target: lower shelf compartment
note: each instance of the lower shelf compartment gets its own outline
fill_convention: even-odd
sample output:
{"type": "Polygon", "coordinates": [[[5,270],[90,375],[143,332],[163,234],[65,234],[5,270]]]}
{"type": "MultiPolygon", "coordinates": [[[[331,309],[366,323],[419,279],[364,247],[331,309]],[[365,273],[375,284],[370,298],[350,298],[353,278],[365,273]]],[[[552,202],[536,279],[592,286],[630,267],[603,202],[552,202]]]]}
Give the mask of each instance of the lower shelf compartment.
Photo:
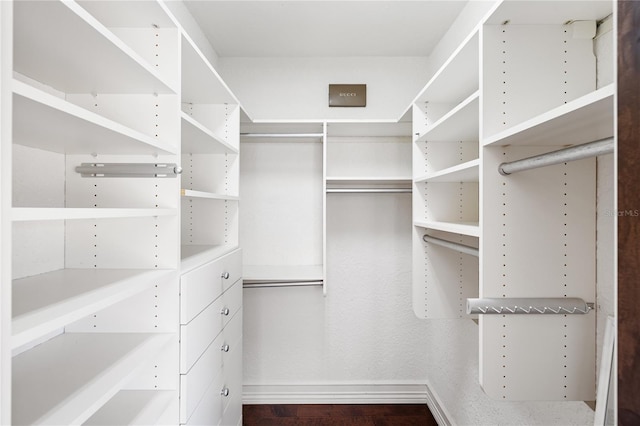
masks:
{"type": "Polygon", "coordinates": [[[115,333],[65,333],[14,357],[12,375],[12,424],[80,424],[88,419],[115,395],[132,376],[147,362],[155,357],[175,336],[171,334],[115,333]]]}
{"type": "Polygon", "coordinates": [[[163,417],[175,402],[177,408],[178,393],[173,391],[137,390],[124,390],[119,392],[106,404],[85,422],[84,425],[98,426],[129,425],[164,424],[163,417]]]}

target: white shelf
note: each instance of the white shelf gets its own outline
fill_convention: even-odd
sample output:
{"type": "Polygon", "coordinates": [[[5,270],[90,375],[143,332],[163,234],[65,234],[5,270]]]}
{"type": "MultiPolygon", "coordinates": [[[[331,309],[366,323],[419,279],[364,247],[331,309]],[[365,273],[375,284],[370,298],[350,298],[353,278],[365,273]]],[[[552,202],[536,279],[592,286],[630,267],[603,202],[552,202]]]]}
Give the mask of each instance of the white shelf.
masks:
{"type": "Polygon", "coordinates": [[[226,244],[222,245],[181,245],[181,273],[183,274],[210,261],[214,260],[238,248],[238,245],[226,244]]]}
{"type": "Polygon", "coordinates": [[[202,104],[222,104],[226,103],[235,104],[239,104],[239,102],[209,62],[188,36],[183,34],[182,41],[182,101],[191,103],[202,104]]]}
{"type": "Polygon", "coordinates": [[[327,184],[356,185],[403,185],[410,184],[413,179],[410,177],[391,177],[369,176],[356,177],[344,176],[327,176],[326,180],[327,184]]]}
{"type": "Polygon", "coordinates": [[[562,146],[589,142],[613,136],[614,88],[613,83],[542,114],[497,134],[486,138],[483,142],[484,146],[529,145],[539,145],[562,146]]]}
{"type": "Polygon", "coordinates": [[[239,197],[238,196],[223,194],[219,194],[207,192],[184,189],[181,189],[181,196],[184,197],[196,198],[207,199],[221,200],[238,201],[239,197]]]}
{"type": "Polygon", "coordinates": [[[113,333],[65,333],[13,358],[12,386],[12,423],[17,424],[80,424],[86,420],[113,396],[140,367],[153,358],[174,336],[159,334],[113,333]]]}
{"type": "Polygon", "coordinates": [[[476,31],[467,37],[439,70],[435,74],[415,99],[413,103],[422,103],[426,102],[443,103],[458,103],[479,89],[479,39],[478,32],[476,31]]]}
{"type": "Polygon", "coordinates": [[[389,139],[406,137],[410,137],[411,133],[411,122],[401,122],[386,120],[365,120],[363,121],[353,121],[349,122],[331,121],[327,122],[327,137],[336,140],[340,138],[358,138],[363,139],[372,138],[385,138],[389,139]]]}
{"type": "Polygon", "coordinates": [[[512,25],[564,25],[569,21],[598,21],[603,19],[612,13],[612,2],[606,1],[588,1],[584,2],[571,0],[554,0],[551,8],[547,2],[536,0],[519,0],[515,1],[503,1],[491,15],[487,20],[487,25],[502,25],[506,20],[512,25]]]}
{"type": "Polygon", "coordinates": [[[238,154],[239,150],[235,148],[225,141],[216,136],[207,128],[187,114],[181,110],[182,129],[182,153],[199,153],[216,154],[223,153],[238,154]]]}
{"type": "Polygon", "coordinates": [[[136,390],[124,390],[117,393],[114,397],[83,424],[89,426],[136,425],[144,425],[159,424],[162,414],[164,414],[173,402],[177,399],[174,391],[136,390]]]}
{"type": "Polygon", "coordinates": [[[12,221],[38,221],[61,220],[99,219],[114,218],[130,218],[145,217],[168,216],[174,216],[177,214],[175,209],[138,209],[116,208],[28,208],[14,207],[12,210],[12,221]]]}
{"type": "Polygon", "coordinates": [[[475,159],[461,164],[419,177],[414,180],[415,183],[426,182],[479,182],[479,159],[475,159]]]}
{"type": "Polygon", "coordinates": [[[414,225],[417,226],[429,229],[470,236],[475,237],[479,237],[480,233],[479,222],[456,222],[434,221],[414,221],[414,225]]]}
{"type": "Polygon", "coordinates": [[[419,137],[415,142],[420,142],[425,140],[439,142],[479,141],[479,91],[476,91],[427,129],[424,134],[419,137]]]}
{"type": "Polygon", "coordinates": [[[323,265],[243,265],[243,278],[245,282],[254,281],[267,282],[272,281],[286,282],[309,281],[322,281],[324,278],[323,265]]]}
{"type": "Polygon", "coordinates": [[[46,1],[34,2],[16,2],[14,9],[14,63],[15,71],[67,93],[148,93],[178,93],[175,89],[163,81],[156,70],[96,19],[75,2],[46,1]]]}
{"type": "Polygon", "coordinates": [[[160,270],[84,269],[64,269],[30,277],[14,280],[12,294],[12,345],[14,349],[99,310],[115,304],[147,289],[172,271],[160,270]]]}
{"type": "Polygon", "coordinates": [[[175,153],[176,149],[166,143],[127,127],[59,98],[46,93],[17,80],[13,80],[13,113],[14,123],[13,130],[15,143],[49,151],[68,154],[138,154],[175,153]]]}

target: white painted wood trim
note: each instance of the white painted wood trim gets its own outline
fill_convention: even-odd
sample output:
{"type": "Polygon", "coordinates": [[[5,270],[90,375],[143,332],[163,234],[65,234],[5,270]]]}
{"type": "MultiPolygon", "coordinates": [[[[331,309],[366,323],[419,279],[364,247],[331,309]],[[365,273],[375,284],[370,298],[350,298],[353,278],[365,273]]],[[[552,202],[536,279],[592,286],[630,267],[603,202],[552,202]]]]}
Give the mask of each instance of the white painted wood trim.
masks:
{"type": "Polygon", "coordinates": [[[424,404],[428,401],[428,391],[426,385],[414,383],[380,383],[360,384],[328,383],[326,384],[244,384],[243,389],[243,404],[370,404],[401,403],[424,404]]]}

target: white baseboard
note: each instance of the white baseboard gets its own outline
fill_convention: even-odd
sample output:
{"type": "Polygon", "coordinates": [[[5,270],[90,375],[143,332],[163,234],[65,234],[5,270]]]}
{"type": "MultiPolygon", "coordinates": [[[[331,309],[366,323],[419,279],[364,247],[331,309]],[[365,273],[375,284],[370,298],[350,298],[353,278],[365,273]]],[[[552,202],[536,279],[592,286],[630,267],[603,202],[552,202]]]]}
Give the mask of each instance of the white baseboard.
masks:
{"type": "Polygon", "coordinates": [[[444,405],[435,393],[434,394],[428,382],[425,388],[426,388],[427,400],[427,405],[430,411],[434,417],[439,426],[451,426],[452,424],[449,419],[451,418],[448,413],[444,405]]]}
{"type": "Polygon", "coordinates": [[[328,383],[326,384],[295,384],[243,385],[243,404],[388,404],[392,403],[403,404],[426,404],[429,398],[429,393],[425,384],[391,384],[387,383],[373,384],[356,384],[328,383]]]}

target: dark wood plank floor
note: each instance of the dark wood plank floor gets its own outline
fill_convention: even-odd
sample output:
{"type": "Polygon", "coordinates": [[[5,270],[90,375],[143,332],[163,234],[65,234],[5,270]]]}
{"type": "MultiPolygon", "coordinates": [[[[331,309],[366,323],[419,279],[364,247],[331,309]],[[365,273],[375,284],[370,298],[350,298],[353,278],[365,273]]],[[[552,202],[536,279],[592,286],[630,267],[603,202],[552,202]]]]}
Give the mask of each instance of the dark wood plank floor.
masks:
{"type": "Polygon", "coordinates": [[[436,422],[425,404],[390,404],[370,405],[358,404],[354,405],[346,404],[330,404],[307,405],[285,404],[281,405],[243,405],[243,426],[262,426],[266,425],[281,426],[323,426],[327,425],[334,426],[437,426],[436,422]]]}

